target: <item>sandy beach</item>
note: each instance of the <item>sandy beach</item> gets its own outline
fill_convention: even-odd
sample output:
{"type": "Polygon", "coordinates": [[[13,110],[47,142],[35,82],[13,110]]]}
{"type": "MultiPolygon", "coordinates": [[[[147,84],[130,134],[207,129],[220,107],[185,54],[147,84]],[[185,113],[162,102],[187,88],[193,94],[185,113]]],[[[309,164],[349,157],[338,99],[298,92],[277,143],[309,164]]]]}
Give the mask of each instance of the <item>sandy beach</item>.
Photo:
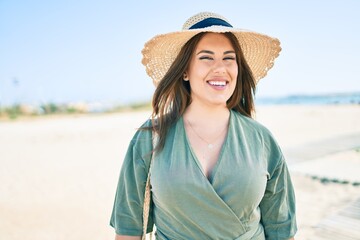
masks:
{"type": "MultiPolygon", "coordinates": [[[[142,112],[38,118],[0,122],[0,239],[8,240],[83,239],[114,239],[114,232],[109,223],[119,171],[129,141],[137,128],[150,116],[150,112],[142,112]]],[[[349,204],[360,198],[360,186],[356,186],[360,181],[360,105],[334,105],[316,106],[290,105],[288,106],[259,106],[255,118],[271,131],[279,143],[287,159],[295,187],[297,202],[298,233],[295,239],[322,239],[317,237],[318,226],[325,219],[334,215],[349,204]]]]}

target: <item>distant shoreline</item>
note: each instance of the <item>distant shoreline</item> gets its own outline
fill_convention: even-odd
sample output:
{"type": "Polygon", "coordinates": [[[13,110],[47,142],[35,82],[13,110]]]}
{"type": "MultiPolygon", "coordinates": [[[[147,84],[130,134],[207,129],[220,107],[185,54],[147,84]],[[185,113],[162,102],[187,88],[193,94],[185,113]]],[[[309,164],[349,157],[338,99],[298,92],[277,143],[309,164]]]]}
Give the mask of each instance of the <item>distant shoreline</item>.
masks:
{"type": "MultiPolygon", "coordinates": [[[[101,114],[123,112],[129,112],[145,110],[151,110],[151,101],[150,101],[136,102],[125,104],[119,104],[113,103],[113,104],[98,102],[86,102],[84,101],[68,103],[47,103],[38,105],[22,104],[15,104],[11,106],[0,106],[0,122],[8,119],[12,120],[20,118],[29,118],[41,116],[69,116],[89,114],[101,114]]],[[[315,94],[307,94],[292,95],[281,97],[255,97],[255,106],[290,105],[360,105],[360,92],[355,92],[353,93],[315,94]]]]}
{"type": "Polygon", "coordinates": [[[355,92],[351,93],[342,93],[320,94],[305,94],[291,95],[280,97],[263,97],[255,98],[256,104],[261,105],[265,105],[296,104],[314,105],[343,104],[360,104],[360,92],[355,92]]]}

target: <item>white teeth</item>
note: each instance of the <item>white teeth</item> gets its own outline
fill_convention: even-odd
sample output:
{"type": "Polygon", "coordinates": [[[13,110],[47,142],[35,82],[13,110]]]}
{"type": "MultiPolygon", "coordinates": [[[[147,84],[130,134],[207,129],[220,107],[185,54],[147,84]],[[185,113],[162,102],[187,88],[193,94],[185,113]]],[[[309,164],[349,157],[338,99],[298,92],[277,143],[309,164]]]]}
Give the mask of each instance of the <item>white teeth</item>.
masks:
{"type": "Polygon", "coordinates": [[[226,82],[224,81],[210,81],[208,82],[210,85],[217,86],[225,86],[226,84],[226,82]]]}

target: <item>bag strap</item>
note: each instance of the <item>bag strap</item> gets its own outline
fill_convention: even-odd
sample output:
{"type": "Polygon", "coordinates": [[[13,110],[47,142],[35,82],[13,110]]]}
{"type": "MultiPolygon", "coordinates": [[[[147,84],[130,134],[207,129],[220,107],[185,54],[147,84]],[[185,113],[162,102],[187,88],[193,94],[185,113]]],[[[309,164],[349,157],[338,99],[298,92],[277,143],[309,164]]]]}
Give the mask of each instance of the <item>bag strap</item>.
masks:
{"type": "MultiPolygon", "coordinates": [[[[146,238],[147,229],[149,214],[151,197],[150,182],[150,171],[151,167],[155,154],[154,150],[158,142],[158,134],[154,131],[152,131],[152,139],[153,151],[149,166],[149,167],[146,184],[145,189],[144,199],[143,212],[143,229],[142,240],[145,240],[146,238]]],[[[152,239],[152,231],[150,234],[150,239],[152,239]]]]}

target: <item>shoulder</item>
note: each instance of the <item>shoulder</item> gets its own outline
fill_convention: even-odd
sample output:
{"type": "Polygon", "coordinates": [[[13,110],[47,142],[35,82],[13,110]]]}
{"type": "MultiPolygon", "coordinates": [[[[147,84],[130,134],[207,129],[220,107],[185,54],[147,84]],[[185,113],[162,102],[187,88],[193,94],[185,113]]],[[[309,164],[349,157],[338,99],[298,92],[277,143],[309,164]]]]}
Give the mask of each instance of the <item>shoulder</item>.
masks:
{"type": "Polygon", "coordinates": [[[243,115],[237,112],[233,111],[234,124],[237,131],[239,131],[239,135],[244,136],[252,141],[252,144],[260,144],[256,145],[262,150],[262,156],[267,159],[269,164],[276,165],[284,160],[282,152],[278,143],[269,129],[260,123],[253,119],[243,115]]]}
{"type": "Polygon", "coordinates": [[[250,134],[256,134],[264,138],[273,138],[273,136],[269,129],[267,128],[263,125],[255,120],[240,113],[232,110],[232,114],[235,121],[234,122],[235,125],[239,125],[236,127],[239,127],[244,131],[250,134]]]}
{"type": "Polygon", "coordinates": [[[142,144],[142,142],[146,141],[151,140],[152,136],[152,120],[150,119],[148,119],[139,127],[134,135],[131,140],[132,144],[142,144]]]}
{"type": "Polygon", "coordinates": [[[152,143],[152,123],[151,119],[147,119],[137,130],[130,141],[129,148],[133,150],[132,152],[138,155],[139,156],[146,162],[150,159],[153,148],[152,143]]]}

